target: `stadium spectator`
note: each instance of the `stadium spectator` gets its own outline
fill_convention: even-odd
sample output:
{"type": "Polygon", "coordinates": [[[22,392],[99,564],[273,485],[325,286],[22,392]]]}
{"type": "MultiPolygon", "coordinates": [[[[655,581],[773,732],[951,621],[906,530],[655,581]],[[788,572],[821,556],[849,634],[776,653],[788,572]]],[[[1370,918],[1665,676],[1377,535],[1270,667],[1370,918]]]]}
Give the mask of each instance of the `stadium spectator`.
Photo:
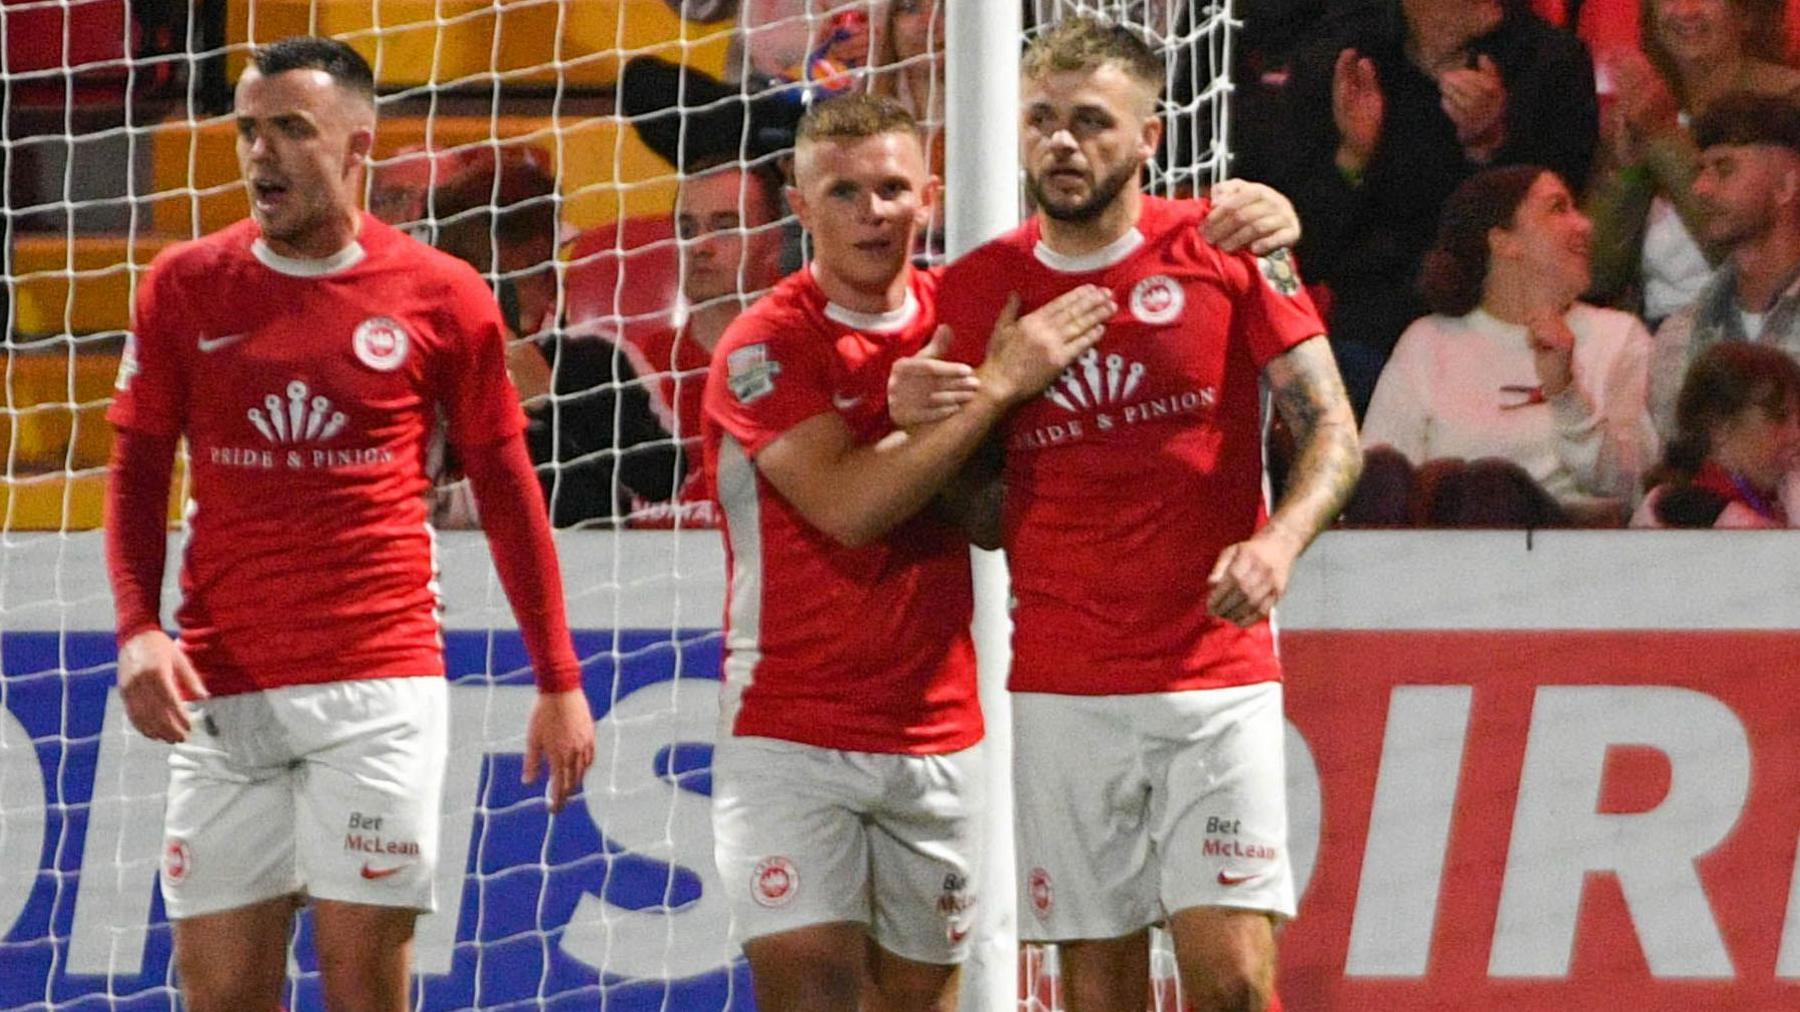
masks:
{"type": "Polygon", "coordinates": [[[1800,517],[1793,493],[1800,489],[1800,362],[1781,350],[1745,342],[1725,342],[1711,346],[1694,361],[1682,384],[1676,410],[1677,428],[1664,453],[1663,480],[1648,495],[1631,520],[1634,527],[1778,528],[1795,526],[1800,517]]]}
{"type": "Polygon", "coordinates": [[[1727,260],[1694,301],[1671,316],[1657,331],[1652,366],[1651,410],[1659,431],[1667,434],[1673,427],[1677,387],[1690,362],[1716,343],[1732,340],[1754,341],[1800,356],[1800,100],[1736,93],[1716,101],[1695,121],[1693,133],[1700,150],[1700,170],[1693,184],[1694,197],[1702,212],[1700,240],[1729,251],[1727,260]]]}
{"type": "MultiPolygon", "coordinates": [[[[1279,1008],[1274,992],[1274,924],[1294,914],[1294,887],[1287,859],[1280,678],[1267,618],[1298,555],[1348,498],[1359,465],[1354,422],[1319,321],[1285,252],[1228,254],[1203,239],[1197,225],[1207,205],[1146,196],[1142,176],[1163,135],[1156,105],[1166,66],[1137,36],[1086,17],[1067,17],[1036,38],[1023,60],[1023,163],[1037,212],[1027,224],[956,261],[944,275],[943,317],[954,333],[946,366],[985,364],[986,333],[1016,305],[1033,308],[1084,282],[1119,293],[1105,338],[1045,392],[1011,413],[994,442],[997,470],[978,496],[977,536],[1000,532],[1012,570],[1014,752],[1021,938],[1060,945],[1065,999],[1070,1012],[1145,1008],[1149,973],[1148,927],[1165,921],[1172,930],[1185,998],[1198,1011],[1279,1008]],[[1286,496],[1264,523],[1259,380],[1266,381],[1299,446],[1286,496]]],[[[942,372],[913,360],[894,374],[895,416],[915,426],[937,415],[914,381],[942,372]]]]}
{"type": "MultiPolygon", "coordinates": [[[[508,370],[527,410],[527,444],[555,527],[623,519],[631,498],[654,502],[668,499],[680,483],[683,461],[678,445],[658,423],[647,388],[625,355],[608,342],[564,325],[557,317],[557,205],[554,182],[541,151],[514,148],[498,153],[484,147],[467,153],[444,172],[425,198],[435,245],[496,280],[503,318],[515,338],[508,346],[508,370]]],[[[466,485],[438,490],[439,522],[473,518],[463,495],[466,485]]]]}
{"type": "Polygon", "coordinates": [[[117,616],[119,693],[133,727],[172,745],[160,880],[186,1006],[197,1010],[272,1009],[281,1003],[294,908],[309,897],[327,1006],[398,1011],[411,1007],[410,945],[418,912],[431,910],[449,713],[432,536],[425,513],[424,443],[442,414],[488,516],[488,540],[539,682],[526,740],[526,776],[549,764],[552,806],[560,807],[592,763],[594,727],[564,616],[559,564],[521,435],[523,421],[503,364],[504,329],[488,288],[468,266],[419,244],[356,207],[376,122],[372,71],[353,48],[330,39],[289,38],[255,51],[234,92],[237,152],[252,218],[160,253],[142,286],[109,417],[117,429],[108,488],[107,554],[117,616]],[[159,619],[169,487],[177,441],[186,436],[192,485],[176,645],[159,619]]]}
{"type": "Polygon", "coordinates": [[[975,871],[982,729],[969,628],[972,607],[968,553],[956,529],[920,510],[1009,407],[1036,394],[1097,337],[1114,308],[1110,296],[1089,285],[1027,317],[993,326],[994,354],[977,378],[978,399],[967,411],[915,438],[891,438],[885,395],[890,363],[923,347],[937,329],[937,276],[908,264],[916,233],[928,220],[935,189],[911,115],[890,100],[856,95],[820,104],[801,124],[794,207],[812,236],[816,258],[732,323],[713,357],[704,395],[705,466],[724,513],[729,558],[724,701],[727,724],[713,760],[715,846],[719,869],[752,972],[758,1008],[778,1012],[859,1008],[950,1008],[980,889],[975,871]]]}
{"type": "Polygon", "coordinates": [[[1641,476],[1656,456],[1656,440],[1646,409],[1650,337],[1635,316],[1575,301],[1589,285],[1591,226],[1556,173],[1536,166],[1513,166],[1480,173],[1460,186],[1445,205],[1438,242],[1425,261],[1419,288],[1434,313],[1415,322],[1403,335],[1377,386],[1361,435],[1368,446],[1391,446],[1417,467],[1441,458],[1502,458],[1516,464],[1570,511],[1595,524],[1617,526],[1641,476]]]}
{"type": "Polygon", "coordinates": [[[619,113],[628,117],[646,145],[683,172],[689,172],[730,159],[756,159],[792,147],[794,126],[807,103],[856,89],[877,53],[867,11],[852,7],[807,14],[805,0],[753,0],[742,13],[742,27],[736,43],[750,54],[741,69],[721,80],[696,69],[654,57],[640,56],[625,62],[618,89],[619,113]]]}
{"type": "Polygon", "coordinates": [[[1295,50],[1280,103],[1279,126],[1267,148],[1244,152],[1244,175],[1271,182],[1294,199],[1306,228],[1299,259],[1312,281],[1329,286],[1331,341],[1359,418],[1395,339],[1423,311],[1411,286],[1446,198],[1462,181],[1485,166],[1544,164],[1579,189],[1586,181],[1596,141],[1597,113],[1592,66],[1581,44],[1518,4],[1492,0],[1373,0],[1333,9],[1295,50]]]}
{"type": "MultiPolygon", "coordinates": [[[[780,178],[772,168],[728,163],[682,179],[677,199],[676,226],[683,250],[680,307],[670,328],[618,329],[612,332],[643,383],[655,415],[692,464],[700,460],[701,395],[712,354],[730,323],[779,280],[783,234],[780,227],[784,210],[780,178]]],[[[694,465],[673,498],[634,495],[630,518],[635,526],[717,526],[717,516],[700,468],[694,465]]]]}
{"type": "Polygon", "coordinates": [[[1779,63],[1779,0],[1642,0],[1643,35],[1648,55],[1630,48],[1601,56],[1601,72],[1610,82],[1602,165],[1585,205],[1595,224],[1595,300],[1638,308],[1652,327],[1694,299],[1728,251],[1703,247],[1694,236],[1704,229],[1699,203],[1691,188],[1699,169],[1699,152],[1687,130],[1690,121],[1728,92],[1745,91],[1800,100],[1800,72],[1779,63]]]}

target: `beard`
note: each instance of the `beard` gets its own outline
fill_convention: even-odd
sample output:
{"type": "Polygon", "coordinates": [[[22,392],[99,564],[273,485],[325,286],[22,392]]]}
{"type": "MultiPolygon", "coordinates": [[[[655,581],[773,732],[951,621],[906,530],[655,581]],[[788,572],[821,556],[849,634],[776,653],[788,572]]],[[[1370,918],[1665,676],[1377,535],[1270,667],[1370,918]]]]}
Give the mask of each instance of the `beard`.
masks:
{"type": "Polygon", "coordinates": [[[1052,202],[1044,188],[1041,176],[1027,174],[1028,192],[1036,206],[1052,219],[1068,223],[1086,223],[1097,219],[1115,202],[1126,186],[1136,179],[1141,163],[1127,161],[1106,177],[1096,182],[1087,198],[1071,206],[1059,206],[1052,202]]]}

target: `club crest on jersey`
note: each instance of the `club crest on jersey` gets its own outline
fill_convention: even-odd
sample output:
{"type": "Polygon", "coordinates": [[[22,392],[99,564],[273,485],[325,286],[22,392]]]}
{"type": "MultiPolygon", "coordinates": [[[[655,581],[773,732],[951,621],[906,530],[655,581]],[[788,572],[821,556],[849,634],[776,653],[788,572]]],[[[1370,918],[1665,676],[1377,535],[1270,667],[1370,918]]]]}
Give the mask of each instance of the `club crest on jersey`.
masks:
{"type": "Polygon", "coordinates": [[[1293,262],[1286,249],[1280,249],[1258,259],[1259,268],[1267,284],[1279,294],[1289,298],[1296,296],[1301,288],[1301,283],[1293,262]]]}
{"type": "Polygon", "coordinates": [[[1159,274],[1145,278],[1134,287],[1129,300],[1131,312],[1140,322],[1151,325],[1162,325],[1175,320],[1181,313],[1185,304],[1185,296],[1179,284],[1168,276],[1159,274]]]}
{"type": "Polygon", "coordinates": [[[396,321],[386,316],[376,316],[363,321],[354,332],[352,340],[353,351],[363,364],[376,371],[389,372],[399,368],[405,361],[409,348],[408,332],[396,321]]]}
{"type": "Polygon", "coordinates": [[[760,343],[736,349],[727,356],[727,372],[728,384],[733,394],[740,403],[749,404],[774,392],[774,378],[781,372],[779,363],[769,359],[766,344],[760,343]]]}
{"type": "Polygon", "coordinates": [[[770,908],[779,908],[791,902],[798,890],[800,883],[797,870],[791,861],[783,855],[763,859],[754,867],[751,877],[752,894],[757,904],[770,908]]]}

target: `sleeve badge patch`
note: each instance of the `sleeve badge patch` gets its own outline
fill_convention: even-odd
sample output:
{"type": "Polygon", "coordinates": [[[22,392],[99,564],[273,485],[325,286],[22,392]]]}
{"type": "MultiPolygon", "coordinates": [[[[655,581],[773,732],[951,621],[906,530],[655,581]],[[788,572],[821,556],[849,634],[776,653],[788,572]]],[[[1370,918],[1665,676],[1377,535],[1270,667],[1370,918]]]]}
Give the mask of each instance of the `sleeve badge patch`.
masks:
{"type": "Polygon", "coordinates": [[[774,392],[774,377],[780,373],[780,364],[768,358],[766,343],[760,343],[739,348],[727,356],[727,374],[728,384],[733,394],[740,403],[749,404],[774,392]]]}
{"type": "Polygon", "coordinates": [[[1259,268],[1265,280],[1274,291],[1288,298],[1296,297],[1301,288],[1301,283],[1293,262],[1286,249],[1280,249],[1258,259],[1259,268]]]}

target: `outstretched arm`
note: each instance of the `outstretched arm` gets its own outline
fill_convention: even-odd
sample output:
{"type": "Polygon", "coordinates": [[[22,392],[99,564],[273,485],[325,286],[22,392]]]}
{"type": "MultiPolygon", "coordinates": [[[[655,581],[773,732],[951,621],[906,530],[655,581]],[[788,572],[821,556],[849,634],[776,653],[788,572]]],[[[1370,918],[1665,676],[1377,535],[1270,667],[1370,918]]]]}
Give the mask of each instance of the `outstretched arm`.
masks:
{"type": "Polygon", "coordinates": [[[1353,413],[1324,335],[1305,340],[1270,362],[1264,372],[1276,405],[1296,441],[1296,458],[1289,477],[1289,486],[1267,524],[1249,539],[1225,548],[1210,575],[1209,611],[1244,627],[1266,618],[1285,591],[1293,564],[1318,533],[1331,525],[1351,496],[1363,465],[1353,413]]]}

